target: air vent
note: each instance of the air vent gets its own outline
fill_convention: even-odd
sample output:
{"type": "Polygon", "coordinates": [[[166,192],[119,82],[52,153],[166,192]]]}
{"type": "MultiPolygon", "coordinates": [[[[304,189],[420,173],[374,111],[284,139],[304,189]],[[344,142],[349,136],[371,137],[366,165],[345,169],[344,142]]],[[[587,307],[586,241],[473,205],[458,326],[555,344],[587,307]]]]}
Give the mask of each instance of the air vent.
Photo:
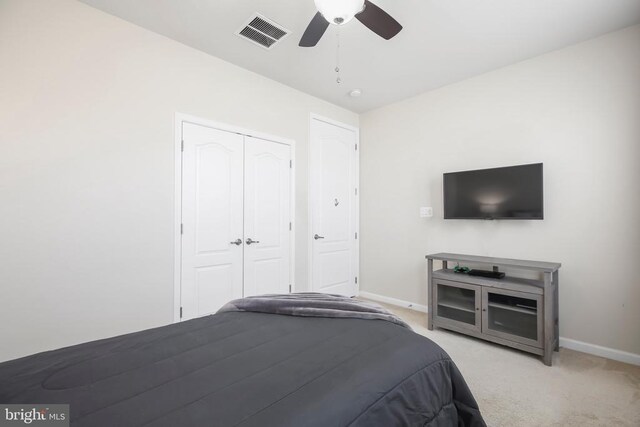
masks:
{"type": "Polygon", "coordinates": [[[288,35],[290,31],[258,14],[255,14],[247,20],[245,24],[236,33],[236,34],[255,44],[267,49],[269,49],[288,35]]]}

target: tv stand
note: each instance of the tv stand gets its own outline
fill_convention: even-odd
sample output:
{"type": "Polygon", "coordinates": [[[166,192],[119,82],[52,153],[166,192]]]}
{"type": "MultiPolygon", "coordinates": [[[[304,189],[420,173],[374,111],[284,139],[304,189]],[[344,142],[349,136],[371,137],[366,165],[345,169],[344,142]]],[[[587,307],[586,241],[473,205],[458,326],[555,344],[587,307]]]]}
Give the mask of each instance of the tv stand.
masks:
{"type": "Polygon", "coordinates": [[[534,261],[445,253],[426,255],[427,262],[428,302],[428,330],[438,327],[454,331],[540,355],[546,365],[551,366],[553,350],[559,351],[559,300],[558,295],[560,263],[534,261]],[[541,279],[528,279],[511,276],[496,279],[457,273],[448,267],[448,261],[462,263],[479,264],[497,271],[502,267],[510,271],[517,270],[533,271],[539,273],[541,279]],[[433,260],[442,261],[442,269],[433,272],[433,260]]]}

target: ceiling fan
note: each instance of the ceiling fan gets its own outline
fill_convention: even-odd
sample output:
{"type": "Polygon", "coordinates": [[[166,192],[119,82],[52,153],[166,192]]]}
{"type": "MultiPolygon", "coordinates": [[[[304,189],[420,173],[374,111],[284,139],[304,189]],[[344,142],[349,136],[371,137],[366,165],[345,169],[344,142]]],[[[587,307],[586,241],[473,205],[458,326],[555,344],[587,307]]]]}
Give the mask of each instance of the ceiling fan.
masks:
{"type": "Polygon", "coordinates": [[[315,46],[323,35],[330,24],[341,26],[351,21],[354,17],[375,33],[386,40],[390,39],[400,32],[402,26],[392,17],[379,7],[368,0],[314,0],[316,6],[318,11],[306,29],[299,43],[300,47],[311,47],[315,46]]]}

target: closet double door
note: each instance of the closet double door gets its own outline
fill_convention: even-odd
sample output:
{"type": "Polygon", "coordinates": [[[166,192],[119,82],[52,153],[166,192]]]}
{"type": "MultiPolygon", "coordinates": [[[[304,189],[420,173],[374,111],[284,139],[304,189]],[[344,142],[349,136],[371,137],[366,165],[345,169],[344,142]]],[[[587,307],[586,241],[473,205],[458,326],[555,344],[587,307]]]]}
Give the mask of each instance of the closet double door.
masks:
{"type": "Polygon", "coordinates": [[[291,176],[291,155],[290,146],[266,140],[189,123],[183,123],[182,180],[181,305],[181,319],[188,319],[214,313],[228,301],[241,297],[269,293],[288,293],[290,288],[291,176]]]}

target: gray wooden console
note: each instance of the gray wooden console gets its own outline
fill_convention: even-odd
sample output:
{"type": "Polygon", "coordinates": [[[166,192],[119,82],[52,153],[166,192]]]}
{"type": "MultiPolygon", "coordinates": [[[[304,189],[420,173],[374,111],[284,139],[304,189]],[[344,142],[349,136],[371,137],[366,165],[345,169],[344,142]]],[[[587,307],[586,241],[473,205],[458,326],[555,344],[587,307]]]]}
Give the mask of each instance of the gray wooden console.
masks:
{"type": "Polygon", "coordinates": [[[433,330],[434,326],[455,331],[536,354],[541,355],[545,364],[551,367],[552,361],[552,353],[559,350],[559,316],[558,295],[560,263],[532,261],[445,253],[426,255],[427,263],[428,295],[429,302],[428,317],[428,329],[433,330]],[[447,267],[449,261],[458,263],[462,266],[469,264],[486,266],[480,268],[496,271],[500,268],[534,271],[540,273],[541,279],[537,280],[506,276],[502,279],[487,278],[458,273],[447,267]],[[433,260],[442,260],[442,269],[433,272],[433,260]]]}

